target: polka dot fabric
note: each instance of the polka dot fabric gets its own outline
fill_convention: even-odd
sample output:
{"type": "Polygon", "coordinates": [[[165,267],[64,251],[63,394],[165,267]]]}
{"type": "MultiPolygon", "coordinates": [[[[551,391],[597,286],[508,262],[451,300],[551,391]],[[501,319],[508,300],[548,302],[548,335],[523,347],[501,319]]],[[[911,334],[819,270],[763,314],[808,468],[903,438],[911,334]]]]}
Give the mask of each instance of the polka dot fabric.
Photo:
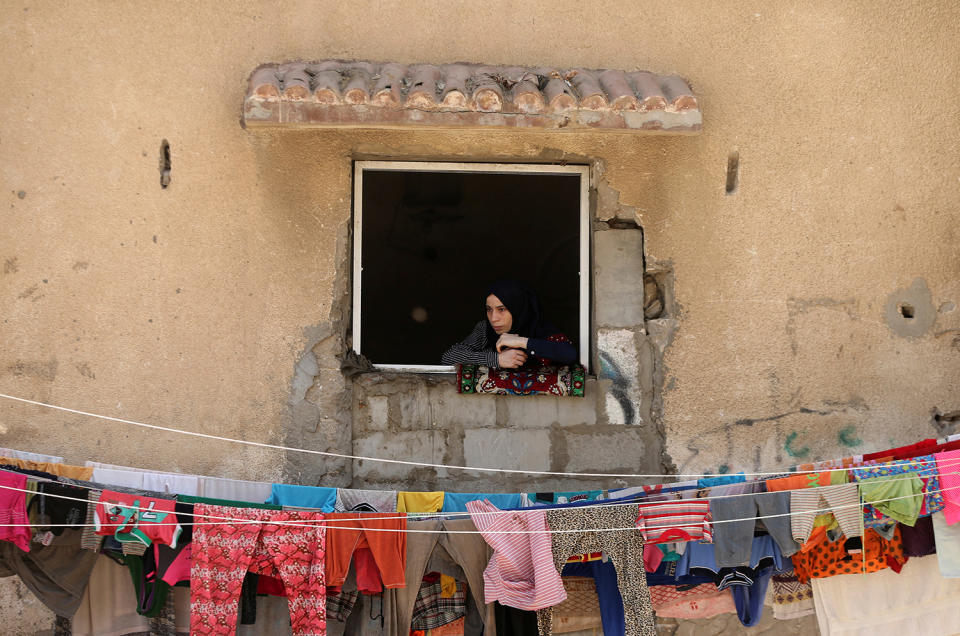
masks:
{"type": "Polygon", "coordinates": [[[875,530],[867,529],[863,537],[863,553],[849,553],[845,548],[844,538],[834,542],[825,541],[815,548],[805,552],[800,552],[792,556],[796,576],[799,582],[806,583],[812,578],[824,578],[844,574],[867,573],[877,571],[905,563],[907,558],[904,553],[899,524],[892,539],[888,541],[882,538],[875,530]],[[867,561],[864,567],[864,553],[867,561]]]}

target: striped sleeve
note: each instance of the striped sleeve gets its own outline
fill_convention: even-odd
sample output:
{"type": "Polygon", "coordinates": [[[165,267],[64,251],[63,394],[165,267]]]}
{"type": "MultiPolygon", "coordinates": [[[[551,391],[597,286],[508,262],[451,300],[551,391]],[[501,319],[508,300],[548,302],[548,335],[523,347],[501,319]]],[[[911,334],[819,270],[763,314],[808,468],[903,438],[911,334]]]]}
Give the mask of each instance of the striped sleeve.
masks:
{"type": "Polygon", "coordinates": [[[486,333],[486,325],[484,321],[479,321],[468,337],[450,347],[443,355],[441,359],[442,364],[474,364],[486,366],[492,368],[498,368],[498,362],[497,353],[491,347],[487,340],[486,333]]]}

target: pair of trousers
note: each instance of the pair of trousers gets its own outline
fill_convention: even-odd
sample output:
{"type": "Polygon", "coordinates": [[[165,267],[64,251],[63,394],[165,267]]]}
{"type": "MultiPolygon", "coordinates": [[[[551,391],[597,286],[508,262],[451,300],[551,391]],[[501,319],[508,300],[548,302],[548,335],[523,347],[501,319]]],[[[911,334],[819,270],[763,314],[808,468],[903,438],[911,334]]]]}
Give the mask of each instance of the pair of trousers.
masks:
{"type": "MultiPolygon", "coordinates": [[[[635,525],[638,514],[638,505],[634,504],[625,506],[553,509],[547,511],[547,523],[552,533],[552,549],[554,565],[559,573],[570,556],[593,552],[603,552],[613,561],[624,608],[625,632],[627,636],[656,636],[652,606],[647,584],[643,555],[645,541],[635,525]],[[559,530],[570,532],[555,532],[559,530]]],[[[541,636],[550,636],[552,632],[552,608],[538,610],[538,623],[541,636]]]]}
{"type": "Polygon", "coordinates": [[[384,613],[392,630],[385,633],[396,636],[405,636],[409,634],[416,599],[425,573],[435,571],[459,578],[464,575],[468,586],[467,613],[464,636],[496,635],[496,625],[493,604],[486,605],[484,599],[484,570],[493,552],[470,519],[436,520],[407,522],[408,529],[414,531],[407,535],[406,587],[384,591],[385,607],[384,613]]]}
{"type": "Polygon", "coordinates": [[[322,636],[326,634],[325,545],[324,514],[315,512],[297,511],[277,511],[196,504],[191,573],[191,634],[234,634],[236,630],[238,607],[243,581],[248,571],[282,579],[287,593],[293,634],[322,636]]]}
{"type": "Polygon", "coordinates": [[[791,530],[790,501],[791,491],[773,492],[734,496],[711,500],[711,511],[714,523],[715,560],[719,567],[735,567],[746,564],[750,558],[757,516],[763,516],[762,523],[778,545],[783,556],[790,556],[796,553],[800,547],[793,538],[791,530]]]}
{"type": "Polygon", "coordinates": [[[846,538],[861,537],[862,510],[860,505],[859,492],[857,484],[843,484],[832,486],[817,487],[791,491],[790,505],[792,534],[794,539],[802,545],[809,539],[818,510],[830,508],[846,538]]]}
{"type": "MultiPolygon", "coordinates": [[[[347,576],[352,559],[357,572],[358,582],[362,579],[376,579],[378,574],[384,588],[404,587],[405,583],[406,535],[407,520],[396,513],[332,513],[326,515],[327,532],[326,561],[326,585],[331,586],[342,586],[347,576]],[[373,558],[355,559],[355,553],[365,548],[371,552],[373,558]]],[[[380,589],[361,586],[361,591],[378,593],[380,589]]]]}

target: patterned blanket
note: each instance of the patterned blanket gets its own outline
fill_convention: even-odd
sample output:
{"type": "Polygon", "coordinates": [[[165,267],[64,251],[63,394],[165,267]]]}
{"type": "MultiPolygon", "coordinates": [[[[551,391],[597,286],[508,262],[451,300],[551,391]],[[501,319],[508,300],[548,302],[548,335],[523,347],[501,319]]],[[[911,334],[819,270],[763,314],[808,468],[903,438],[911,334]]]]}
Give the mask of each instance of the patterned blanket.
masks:
{"type": "Polygon", "coordinates": [[[525,396],[530,395],[546,395],[583,397],[585,370],[581,364],[566,366],[540,366],[532,369],[510,370],[492,369],[484,366],[463,364],[458,366],[457,377],[458,392],[466,394],[483,393],[489,394],[525,396]]]}

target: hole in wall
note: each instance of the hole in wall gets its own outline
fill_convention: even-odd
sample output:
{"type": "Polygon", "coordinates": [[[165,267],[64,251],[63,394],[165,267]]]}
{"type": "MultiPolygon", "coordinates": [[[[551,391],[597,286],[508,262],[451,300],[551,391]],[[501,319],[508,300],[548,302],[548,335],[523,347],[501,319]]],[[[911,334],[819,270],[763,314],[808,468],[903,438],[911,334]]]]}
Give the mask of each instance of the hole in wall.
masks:
{"type": "Polygon", "coordinates": [[[914,318],[915,311],[913,306],[909,304],[905,303],[899,303],[898,306],[898,311],[902,317],[909,320],[914,318]]]}
{"type": "Polygon", "coordinates": [[[727,195],[735,193],[738,187],[739,181],[739,150],[734,150],[728,155],[728,160],[725,191],[727,195]]]}
{"type": "Polygon", "coordinates": [[[165,189],[169,186],[171,179],[171,154],[169,142],[164,138],[161,143],[159,160],[160,180],[161,187],[165,189]]]}

